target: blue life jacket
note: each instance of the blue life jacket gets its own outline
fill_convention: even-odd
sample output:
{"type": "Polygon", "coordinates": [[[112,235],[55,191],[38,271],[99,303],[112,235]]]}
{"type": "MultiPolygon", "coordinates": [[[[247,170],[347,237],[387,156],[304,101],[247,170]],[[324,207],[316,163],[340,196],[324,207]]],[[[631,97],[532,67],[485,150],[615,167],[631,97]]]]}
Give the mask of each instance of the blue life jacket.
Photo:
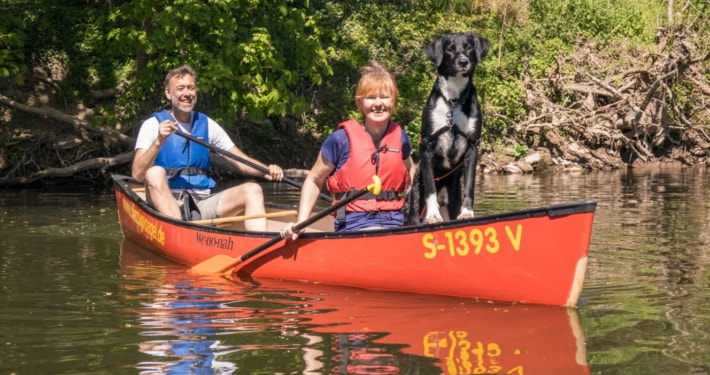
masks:
{"type": "MultiPolygon", "coordinates": [[[[173,189],[213,189],[217,183],[207,175],[211,164],[210,152],[208,148],[176,135],[170,135],[163,145],[156,158],[154,165],[163,167],[167,171],[169,186],[173,189]]],[[[192,126],[191,135],[206,142],[208,141],[208,123],[206,114],[192,111],[192,126]]],[[[167,119],[175,121],[168,109],[154,114],[159,123],[167,119]]]]}

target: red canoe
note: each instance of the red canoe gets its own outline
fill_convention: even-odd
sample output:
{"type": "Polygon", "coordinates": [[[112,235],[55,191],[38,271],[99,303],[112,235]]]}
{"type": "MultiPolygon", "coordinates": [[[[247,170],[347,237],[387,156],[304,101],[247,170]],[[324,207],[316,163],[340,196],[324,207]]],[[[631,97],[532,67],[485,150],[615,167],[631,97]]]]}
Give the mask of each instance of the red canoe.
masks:
{"type": "MultiPolygon", "coordinates": [[[[289,350],[291,359],[301,353],[302,362],[309,370],[302,373],[330,373],[327,366],[338,366],[349,374],[398,373],[412,372],[411,363],[402,359],[402,353],[435,359],[432,364],[440,368],[440,374],[545,374],[590,375],[586,360],[585,338],[577,310],[573,308],[519,304],[509,305],[483,303],[451,297],[374,291],[353,288],[261,278],[258,282],[231,282],[219,277],[193,277],[167,260],[151,254],[131,241],[124,240],[121,247],[120,265],[124,280],[137,279],[141,284],[126,283],[144,291],[146,279],[160,292],[142,294],[141,307],[137,309],[146,339],[140,348],[152,348],[155,361],[201,363],[200,359],[193,351],[181,356],[169,349],[174,346],[208,347],[197,340],[214,340],[249,330],[253,332],[262,330],[288,332],[287,337],[300,336],[303,347],[280,344],[269,348],[269,339],[250,345],[239,340],[224,339],[222,344],[240,342],[242,350],[289,350]],[[182,337],[157,341],[154,332],[171,332],[182,332],[182,337]],[[397,351],[383,350],[383,345],[391,345],[397,351]],[[155,347],[163,348],[166,352],[156,354],[155,347]],[[270,308],[259,308],[263,302],[270,308]]],[[[250,356],[223,356],[213,353],[222,362],[250,356]]],[[[249,364],[236,362],[232,367],[244,369],[249,364]]],[[[232,348],[222,346],[220,352],[229,353],[232,348]]]]}
{"type": "MultiPolygon", "coordinates": [[[[233,271],[243,276],[305,281],[370,289],[455,296],[482,300],[564,306],[576,306],[583,284],[596,200],[560,204],[438,224],[345,233],[328,231],[332,226],[332,217],[321,220],[295,241],[281,242],[237,266],[233,271]]],[[[294,209],[269,205],[268,232],[246,232],[239,218],[224,218],[211,225],[168,219],[146,204],[140,186],[121,176],[114,176],[118,213],[124,237],[175,261],[191,266],[218,255],[236,258],[274,238],[285,222],[296,221],[294,209]]]]}

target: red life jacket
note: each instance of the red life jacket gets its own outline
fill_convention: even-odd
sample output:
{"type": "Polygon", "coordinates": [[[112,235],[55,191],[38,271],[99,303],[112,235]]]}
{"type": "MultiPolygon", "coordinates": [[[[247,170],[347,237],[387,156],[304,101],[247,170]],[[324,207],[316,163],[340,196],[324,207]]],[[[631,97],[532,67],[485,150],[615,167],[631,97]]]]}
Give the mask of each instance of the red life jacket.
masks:
{"type": "Polygon", "coordinates": [[[331,175],[326,181],[326,186],[329,191],[336,195],[335,203],[351,190],[361,190],[373,182],[372,176],[376,174],[381,178],[382,188],[380,195],[376,196],[370,192],[346,206],[346,212],[367,212],[399,210],[403,207],[404,201],[399,194],[405,190],[409,183],[410,177],[402,157],[402,130],[398,124],[390,122],[381,140],[379,149],[375,147],[371,137],[356,120],[352,119],[338,125],[338,129],[344,129],[347,135],[350,147],[350,153],[346,161],[335,174],[331,175]]]}

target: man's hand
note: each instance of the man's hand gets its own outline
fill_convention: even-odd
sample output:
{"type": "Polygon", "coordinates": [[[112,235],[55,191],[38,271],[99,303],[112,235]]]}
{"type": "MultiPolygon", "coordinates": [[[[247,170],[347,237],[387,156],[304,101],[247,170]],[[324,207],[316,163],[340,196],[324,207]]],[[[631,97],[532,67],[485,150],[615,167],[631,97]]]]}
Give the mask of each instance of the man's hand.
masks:
{"type": "Polygon", "coordinates": [[[272,165],[268,165],[268,167],[269,173],[265,175],[265,179],[271,181],[280,181],[284,178],[284,173],[281,167],[277,165],[271,164],[272,165]]]}
{"type": "Polygon", "coordinates": [[[169,120],[164,120],[159,124],[158,133],[158,137],[157,139],[160,145],[164,144],[166,140],[171,134],[177,130],[177,123],[169,120]]]}

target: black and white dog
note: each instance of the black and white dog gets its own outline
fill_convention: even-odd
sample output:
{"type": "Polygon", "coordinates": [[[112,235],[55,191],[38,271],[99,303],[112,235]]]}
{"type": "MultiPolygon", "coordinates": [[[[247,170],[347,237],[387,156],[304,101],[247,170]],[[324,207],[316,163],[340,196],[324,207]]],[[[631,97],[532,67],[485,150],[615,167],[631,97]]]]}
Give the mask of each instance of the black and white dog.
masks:
{"type": "Polygon", "coordinates": [[[437,78],[423,111],[420,140],[420,162],[403,210],[405,225],[412,225],[422,223],[435,223],[456,218],[460,220],[474,217],[473,197],[478,157],[478,149],[482,126],[482,116],[472,78],[476,66],[486,56],[490,45],[487,40],[473,32],[441,35],[424,49],[428,58],[436,64],[437,78]],[[439,207],[447,209],[443,217],[439,207]]]}

